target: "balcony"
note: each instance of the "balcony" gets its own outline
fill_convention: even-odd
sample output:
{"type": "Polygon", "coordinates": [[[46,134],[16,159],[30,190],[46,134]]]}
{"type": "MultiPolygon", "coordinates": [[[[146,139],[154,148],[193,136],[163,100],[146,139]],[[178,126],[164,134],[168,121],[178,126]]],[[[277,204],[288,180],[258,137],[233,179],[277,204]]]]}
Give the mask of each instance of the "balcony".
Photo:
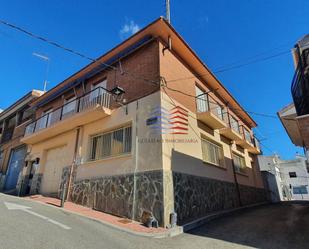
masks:
{"type": "Polygon", "coordinates": [[[73,129],[77,127],[97,120],[105,117],[111,115],[110,105],[111,101],[111,95],[102,88],[97,88],[82,96],[67,103],[59,108],[44,115],[35,121],[26,126],[24,138],[21,141],[25,143],[30,144],[36,143],[45,139],[58,135],[62,133],[73,129]]]}
{"type": "Polygon", "coordinates": [[[234,118],[229,112],[227,112],[223,114],[223,117],[227,124],[227,127],[219,130],[220,134],[227,138],[231,140],[236,141],[242,140],[242,137],[240,132],[240,128],[239,121],[234,118]]]}
{"type": "Polygon", "coordinates": [[[5,128],[3,134],[2,134],[0,143],[3,144],[1,143],[5,143],[11,140],[13,137],[15,126],[11,126],[13,127],[9,127],[5,128]]]}
{"type": "Polygon", "coordinates": [[[252,136],[250,131],[242,125],[241,128],[241,132],[243,139],[241,140],[236,141],[236,144],[240,145],[243,148],[248,150],[248,152],[255,154],[259,154],[260,152],[258,140],[252,136]]]}
{"type": "Polygon", "coordinates": [[[254,147],[247,150],[251,153],[256,154],[261,154],[261,152],[260,143],[258,139],[254,137],[253,139],[254,147]]]}
{"type": "Polygon", "coordinates": [[[197,97],[196,101],[197,107],[197,119],[204,123],[213,129],[220,129],[226,127],[226,125],[223,119],[223,108],[208,94],[204,94],[202,95],[197,97]]]}
{"type": "Polygon", "coordinates": [[[298,116],[309,114],[309,49],[307,49],[303,51],[296,70],[295,73],[292,83],[291,90],[294,103],[297,113],[298,116]]]}

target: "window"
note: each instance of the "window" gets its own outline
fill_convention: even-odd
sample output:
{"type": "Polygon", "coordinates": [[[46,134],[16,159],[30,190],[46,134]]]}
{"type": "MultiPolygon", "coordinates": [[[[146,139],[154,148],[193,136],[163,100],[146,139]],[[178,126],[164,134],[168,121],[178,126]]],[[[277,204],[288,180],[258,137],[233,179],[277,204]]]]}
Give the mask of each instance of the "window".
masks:
{"type": "Polygon", "coordinates": [[[197,99],[196,97],[197,112],[207,112],[208,110],[208,106],[206,94],[198,87],[196,85],[196,95],[197,99]]]}
{"type": "Polygon", "coordinates": [[[245,127],[244,129],[244,134],[246,141],[252,143],[251,134],[245,127]]]}
{"type": "Polygon", "coordinates": [[[296,178],[297,177],[296,172],[289,172],[290,179],[291,178],[296,178]]]}
{"type": "Polygon", "coordinates": [[[49,109],[49,110],[43,112],[40,119],[39,119],[36,127],[36,131],[50,126],[52,118],[53,114],[52,116],[53,109],[49,109]]]}
{"type": "Polygon", "coordinates": [[[224,167],[224,156],[222,147],[211,142],[207,140],[203,139],[202,140],[202,151],[203,161],[219,166],[224,167]]]}
{"type": "Polygon", "coordinates": [[[235,171],[239,173],[245,173],[246,166],[245,159],[245,158],[240,156],[233,153],[232,158],[234,163],[235,171]]]}
{"type": "Polygon", "coordinates": [[[230,114],[230,123],[231,129],[239,133],[240,133],[238,121],[232,116],[230,114]]]}
{"type": "Polygon", "coordinates": [[[91,101],[94,100],[100,96],[98,95],[105,93],[106,91],[107,81],[105,78],[104,80],[97,84],[95,84],[91,85],[91,92],[90,97],[91,101]]]}
{"type": "Polygon", "coordinates": [[[76,97],[74,96],[70,98],[65,100],[65,105],[63,107],[62,113],[63,117],[71,116],[69,115],[75,113],[76,103],[76,97]]]}
{"type": "Polygon", "coordinates": [[[90,151],[89,160],[96,160],[108,157],[113,156],[129,153],[131,152],[132,142],[132,127],[128,126],[123,128],[91,137],[90,142],[90,151]]]}
{"type": "Polygon", "coordinates": [[[22,124],[27,121],[31,119],[32,118],[34,113],[32,109],[28,108],[30,109],[26,109],[20,112],[18,118],[18,123],[17,123],[18,125],[22,124]]]}
{"type": "Polygon", "coordinates": [[[304,185],[304,186],[293,187],[293,194],[308,194],[307,186],[304,185]]]}
{"type": "Polygon", "coordinates": [[[216,108],[216,112],[215,115],[222,120],[223,120],[223,111],[222,107],[218,105],[216,108]]]}

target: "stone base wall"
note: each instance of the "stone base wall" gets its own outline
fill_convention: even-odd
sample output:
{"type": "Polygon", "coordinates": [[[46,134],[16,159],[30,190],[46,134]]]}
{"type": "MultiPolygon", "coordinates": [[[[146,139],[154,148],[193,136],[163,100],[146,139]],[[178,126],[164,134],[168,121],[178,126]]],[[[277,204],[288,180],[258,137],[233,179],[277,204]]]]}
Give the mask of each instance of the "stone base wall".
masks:
{"type": "MultiPolygon", "coordinates": [[[[225,210],[239,207],[239,203],[237,191],[235,184],[233,183],[216,180],[204,177],[200,177],[181,173],[173,172],[174,195],[175,201],[175,209],[178,219],[178,223],[180,225],[204,216],[216,211],[225,210]]],[[[267,201],[265,190],[247,186],[241,185],[239,187],[241,195],[241,202],[243,206],[267,201]]]]}
{"type": "Polygon", "coordinates": [[[244,206],[246,206],[258,203],[267,202],[269,201],[267,195],[267,191],[264,189],[247,186],[241,185],[240,184],[239,189],[240,189],[241,203],[244,206]]]}
{"type": "Polygon", "coordinates": [[[123,217],[127,217],[135,220],[140,221],[144,211],[151,212],[158,221],[160,226],[164,226],[164,208],[163,185],[163,171],[150,171],[134,174],[130,174],[102,177],[94,179],[86,179],[74,182],[70,198],[73,202],[93,208],[97,210],[123,217]]]}

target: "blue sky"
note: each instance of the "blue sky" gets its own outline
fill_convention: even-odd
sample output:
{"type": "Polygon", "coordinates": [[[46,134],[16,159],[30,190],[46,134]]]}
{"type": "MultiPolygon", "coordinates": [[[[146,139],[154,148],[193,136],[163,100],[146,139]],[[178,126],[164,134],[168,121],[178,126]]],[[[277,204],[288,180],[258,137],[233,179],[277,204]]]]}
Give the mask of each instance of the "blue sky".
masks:
{"type": "MultiPolygon", "coordinates": [[[[236,61],[247,62],[249,57],[263,53],[263,57],[286,51],[292,48],[296,41],[308,32],[309,16],[309,1],[303,0],[237,0],[233,1],[227,0],[171,0],[172,24],[209,67],[213,70],[226,66],[236,61]]],[[[117,44],[132,33],[143,27],[165,13],[164,0],[101,1],[97,0],[35,1],[11,1],[1,1],[0,18],[11,22],[92,57],[97,57],[117,44]]],[[[49,56],[51,60],[48,77],[49,89],[88,63],[88,61],[33,39],[0,25],[0,67],[1,83],[0,108],[4,109],[17,99],[33,88],[42,89],[47,64],[32,55],[34,52],[49,56]]],[[[246,110],[274,115],[278,110],[291,102],[290,86],[293,75],[293,63],[290,53],[275,58],[217,74],[218,77],[243,106],[246,110]]],[[[259,125],[256,134],[262,138],[264,154],[278,153],[284,158],[292,158],[298,150],[301,154],[303,149],[293,146],[278,119],[252,115],[259,125]]]]}

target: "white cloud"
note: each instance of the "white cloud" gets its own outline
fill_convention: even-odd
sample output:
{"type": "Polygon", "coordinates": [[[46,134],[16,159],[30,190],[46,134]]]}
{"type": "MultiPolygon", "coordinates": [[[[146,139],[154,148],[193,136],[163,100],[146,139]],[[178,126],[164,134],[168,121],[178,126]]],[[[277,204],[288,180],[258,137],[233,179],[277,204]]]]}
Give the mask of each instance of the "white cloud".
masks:
{"type": "Polygon", "coordinates": [[[122,27],[119,33],[121,38],[123,39],[124,37],[133,35],[134,34],[140,30],[140,28],[138,24],[137,24],[132,20],[128,21],[128,19],[125,24],[122,27]]]}

